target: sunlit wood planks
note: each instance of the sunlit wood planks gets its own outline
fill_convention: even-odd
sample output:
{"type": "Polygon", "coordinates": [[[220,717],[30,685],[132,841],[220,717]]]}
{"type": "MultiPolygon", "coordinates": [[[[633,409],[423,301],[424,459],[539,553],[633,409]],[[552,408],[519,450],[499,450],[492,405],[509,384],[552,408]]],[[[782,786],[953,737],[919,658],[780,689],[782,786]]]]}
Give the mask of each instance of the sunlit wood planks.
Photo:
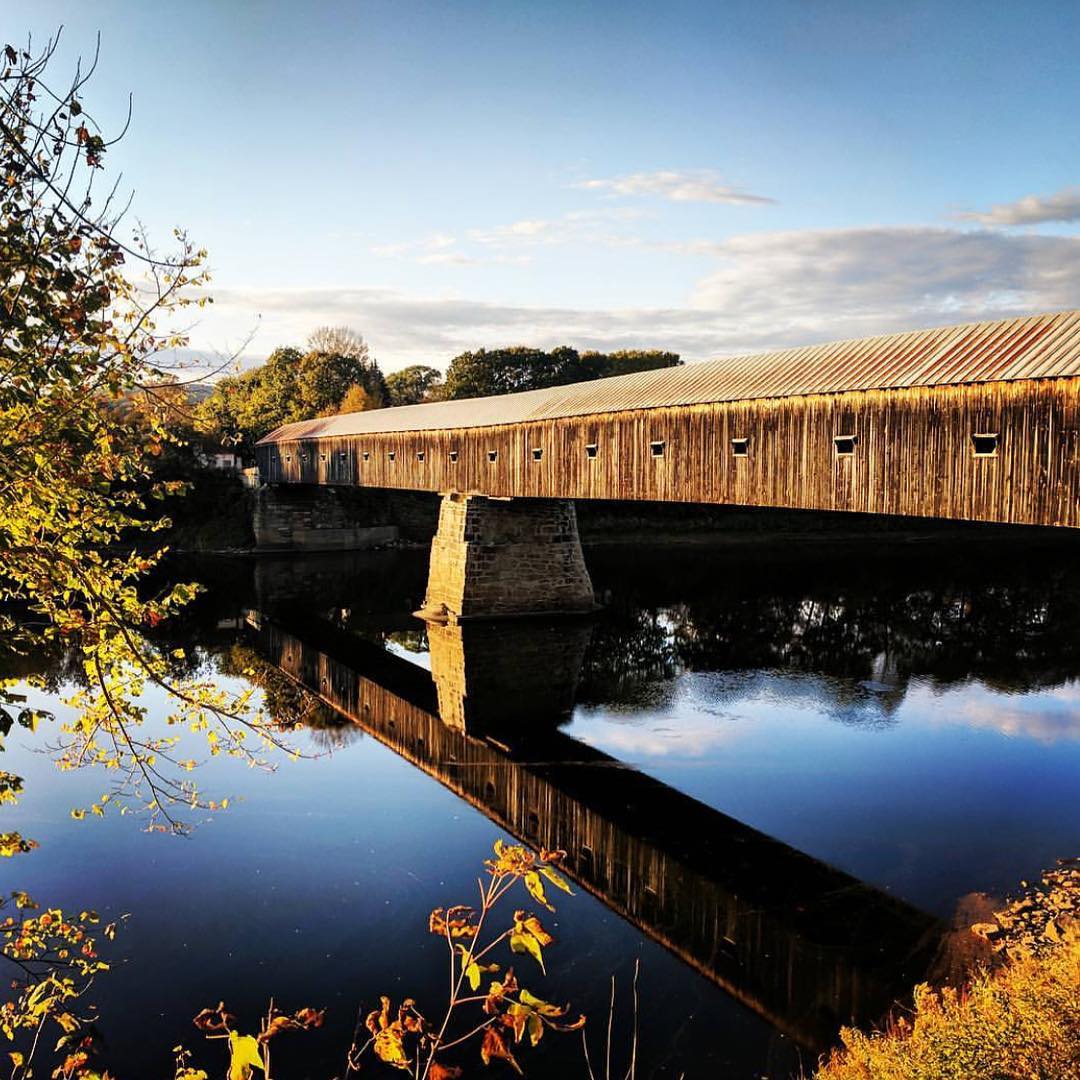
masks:
{"type": "Polygon", "coordinates": [[[476,427],[331,436],[264,443],[257,448],[261,477],[271,483],[337,484],[516,497],[651,500],[830,510],[1076,527],[1080,524],[1080,378],[1056,378],[862,391],[631,410],[476,427]],[[996,434],[995,453],[979,457],[973,439],[976,434],[996,434]],[[854,435],[853,453],[840,455],[835,439],[854,435]],[[734,439],[747,439],[745,455],[735,454],[734,439]]]}

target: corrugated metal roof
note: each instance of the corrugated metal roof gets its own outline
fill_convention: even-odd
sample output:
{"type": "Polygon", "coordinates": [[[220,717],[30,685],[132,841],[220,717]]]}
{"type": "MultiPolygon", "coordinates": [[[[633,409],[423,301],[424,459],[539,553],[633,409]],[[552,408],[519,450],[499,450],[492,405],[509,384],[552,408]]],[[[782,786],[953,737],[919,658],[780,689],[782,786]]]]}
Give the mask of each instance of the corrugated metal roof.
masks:
{"type": "Polygon", "coordinates": [[[262,442],[359,434],[477,427],[628,410],[862,390],[1080,376],[1080,311],[1071,311],[901,333],[715,360],[508,395],[407,406],[328,417],[286,425],[266,436],[262,442]]]}

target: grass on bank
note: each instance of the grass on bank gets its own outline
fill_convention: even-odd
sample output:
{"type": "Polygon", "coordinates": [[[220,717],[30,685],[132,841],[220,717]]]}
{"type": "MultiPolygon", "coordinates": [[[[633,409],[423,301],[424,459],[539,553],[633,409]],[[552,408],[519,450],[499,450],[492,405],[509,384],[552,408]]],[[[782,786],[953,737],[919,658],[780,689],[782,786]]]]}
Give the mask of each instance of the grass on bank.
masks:
{"type": "Polygon", "coordinates": [[[948,987],[937,992],[924,985],[916,988],[914,1008],[909,1018],[893,1021],[887,1030],[869,1035],[849,1028],[842,1031],[843,1049],[837,1050],[815,1075],[815,1080],[1030,1080],[1080,1080],[1080,933],[1074,933],[1040,958],[1021,952],[995,972],[977,974],[962,993],[948,987]]]}

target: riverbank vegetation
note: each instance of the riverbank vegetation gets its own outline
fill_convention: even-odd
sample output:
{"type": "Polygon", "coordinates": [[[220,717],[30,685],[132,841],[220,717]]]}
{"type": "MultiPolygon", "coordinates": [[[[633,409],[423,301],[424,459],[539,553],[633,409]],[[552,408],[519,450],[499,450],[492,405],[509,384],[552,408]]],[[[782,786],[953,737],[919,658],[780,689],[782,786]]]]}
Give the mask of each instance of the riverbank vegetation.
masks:
{"type": "Polygon", "coordinates": [[[815,1075],[816,1080],[971,1080],[983,1077],[999,1080],[1078,1080],[1080,1076],[1080,863],[1072,862],[1044,875],[1042,886],[1031,890],[996,915],[994,923],[976,925],[974,932],[991,940],[999,960],[998,965],[976,971],[964,987],[934,989],[924,983],[916,988],[911,1013],[895,1017],[884,1030],[870,1034],[847,1028],[840,1033],[843,1045],[815,1075]]]}

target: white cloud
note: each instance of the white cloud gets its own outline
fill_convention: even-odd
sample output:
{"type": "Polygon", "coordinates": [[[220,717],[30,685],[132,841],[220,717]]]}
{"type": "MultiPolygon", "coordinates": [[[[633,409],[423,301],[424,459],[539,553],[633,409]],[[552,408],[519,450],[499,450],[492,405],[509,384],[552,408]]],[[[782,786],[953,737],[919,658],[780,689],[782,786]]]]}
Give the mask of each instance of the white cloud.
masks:
{"type": "Polygon", "coordinates": [[[1070,186],[1050,195],[1029,195],[1010,203],[995,204],[988,211],[966,212],[955,215],[962,219],[975,221],[988,226],[1021,226],[1055,222],[1080,222],[1080,188],[1070,186]]]}
{"type": "Polygon", "coordinates": [[[1030,739],[1046,745],[1080,739],[1080,686],[1073,681],[1057,687],[1012,697],[976,683],[942,692],[934,692],[928,687],[914,687],[913,704],[935,725],[958,725],[995,731],[1009,737],[1030,739]]]}
{"type": "Polygon", "coordinates": [[[613,194],[632,196],[636,195],[653,196],[677,202],[705,202],[738,205],[767,205],[776,203],[774,199],[741,190],[724,183],[716,173],[710,170],[662,170],[660,171],[635,173],[611,178],[588,179],[572,185],[580,189],[605,191],[613,194]]]}
{"type": "Polygon", "coordinates": [[[744,328],[774,326],[774,335],[792,341],[819,340],[1037,311],[1080,306],[1080,238],[1005,234],[988,230],[969,231],[927,227],[871,228],[754,234],[732,238],[716,247],[724,265],[697,285],[692,302],[698,308],[739,315],[744,328]]]}
{"type": "Polygon", "coordinates": [[[488,255],[480,256],[460,250],[458,238],[445,234],[436,234],[414,241],[376,246],[370,249],[372,254],[382,257],[406,260],[422,265],[469,265],[485,262],[524,264],[529,260],[526,256],[509,257],[502,255],[488,255]]]}
{"type": "Polygon", "coordinates": [[[315,325],[347,323],[363,333],[388,369],[420,360],[442,366],[463,349],[521,343],[549,346],[567,343],[583,348],[663,347],[677,351],[690,360],[882,332],[1080,306],[1080,238],[938,228],[875,228],[743,235],[694,249],[718,258],[719,268],[699,283],[686,307],[622,309],[501,304],[458,298],[413,297],[386,290],[363,288],[215,290],[215,302],[198,334],[204,342],[239,336],[261,316],[263,323],[252,351],[264,354],[278,344],[302,341],[315,325]]]}
{"type": "Polygon", "coordinates": [[[645,216],[640,209],[626,207],[610,207],[605,209],[572,211],[555,218],[545,219],[523,219],[486,229],[469,230],[468,236],[474,243],[492,247],[503,247],[529,245],[558,245],[576,243],[611,246],[623,243],[637,243],[637,237],[610,234],[611,223],[635,220],[645,216]]]}

